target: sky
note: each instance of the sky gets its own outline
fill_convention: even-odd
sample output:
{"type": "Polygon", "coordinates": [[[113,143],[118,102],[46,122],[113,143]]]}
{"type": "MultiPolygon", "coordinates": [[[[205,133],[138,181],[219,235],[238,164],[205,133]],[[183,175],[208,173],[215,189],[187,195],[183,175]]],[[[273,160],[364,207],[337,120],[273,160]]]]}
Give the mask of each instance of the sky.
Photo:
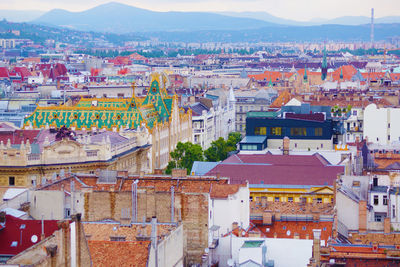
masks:
{"type": "MultiPolygon", "coordinates": [[[[118,2],[137,7],[158,11],[233,11],[237,12],[244,11],[264,11],[278,17],[302,21],[307,21],[313,19],[320,18],[329,19],[344,16],[370,16],[371,8],[374,7],[375,11],[375,17],[394,16],[400,16],[400,0],[337,0],[333,1],[323,0],[118,0],[118,2]]],[[[82,11],[110,1],[111,0],[0,0],[0,9],[9,10],[38,10],[47,11],[56,8],[60,8],[72,11],[82,11]]]]}

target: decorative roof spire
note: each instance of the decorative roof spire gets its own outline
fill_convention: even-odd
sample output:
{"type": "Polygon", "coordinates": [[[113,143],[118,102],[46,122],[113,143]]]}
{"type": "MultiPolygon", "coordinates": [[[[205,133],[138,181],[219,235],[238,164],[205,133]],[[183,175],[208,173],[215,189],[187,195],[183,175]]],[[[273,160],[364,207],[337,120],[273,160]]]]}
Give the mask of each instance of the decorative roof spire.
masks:
{"type": "Polygon", "coordinates": [[[343,68],[341,66],[340,79],[343,79],[343,68]]]}
{"type": "Polygon", "coordinates": [[[307,72],[307,68],[305,64],[305,69],[303,79],[304,82],[307,82],[308,80],[307,72]]]}
{"type": "Polygon", "coordinates": [[[326,79],[327,75],[327,71],[328,67],[327,65],[326,50],[326,46],[324,46],[323,54],[323,58],[321,68],[321,79],[324,80],[326,79]]]}
{"type": "Polygon", "coordinates": [[[273,88],[272,78],[272,74],[270,77],[270,82],[269,80],[268,86],[271,88],[273,88]]]}

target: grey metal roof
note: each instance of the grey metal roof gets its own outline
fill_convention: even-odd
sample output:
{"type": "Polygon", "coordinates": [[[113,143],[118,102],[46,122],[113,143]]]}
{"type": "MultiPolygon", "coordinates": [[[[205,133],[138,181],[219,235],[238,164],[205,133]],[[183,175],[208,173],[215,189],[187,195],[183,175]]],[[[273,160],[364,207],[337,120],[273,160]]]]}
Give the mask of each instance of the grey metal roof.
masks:
{"type": "Polygon", "coordinates": [[[241,144],[252,143],[252,144],[256,143],[260,143],[260,144],[264,143],[267,138],[267,136],[245,136],[243,140],[239,143],[241,144]]]}

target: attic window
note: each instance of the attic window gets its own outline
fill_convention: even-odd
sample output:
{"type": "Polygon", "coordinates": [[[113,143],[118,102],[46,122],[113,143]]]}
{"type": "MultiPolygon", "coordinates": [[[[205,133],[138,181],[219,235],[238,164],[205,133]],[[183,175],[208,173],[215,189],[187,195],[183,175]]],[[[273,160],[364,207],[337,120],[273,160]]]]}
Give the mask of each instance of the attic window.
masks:
{"type": "Polygon", "coordinates": [[[12,241],[11,245],[9,246],[13,247],[17,247],[18,243],[17,241],[12,241]]]}

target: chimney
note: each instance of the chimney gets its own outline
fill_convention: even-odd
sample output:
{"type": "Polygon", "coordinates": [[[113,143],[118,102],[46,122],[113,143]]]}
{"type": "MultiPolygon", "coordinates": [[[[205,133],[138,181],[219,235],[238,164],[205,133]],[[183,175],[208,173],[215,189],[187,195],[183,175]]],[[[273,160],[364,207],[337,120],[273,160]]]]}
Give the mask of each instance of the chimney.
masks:
{"type": "Polygon", "coordinates": [[[320,249],[321,249],[320,245],[321,229],[313,229],[313,237],[314,235],[313,244],[313,257],[315,261],[316,265],[316,266],[320,266],[320,249]]]}
{"type": "Polygon", "coordinates": [[[53,244],[51,244],[45,247],[46,249],[47,255],[50,256],[51,260],[51,265],[49,266],[54,267],[58,266],[56,264],[57,245],[53,244]]]}
{"type": "Polygon", "coordinates": [[[151,222],[151,243],[154,249],[157,251],[157,218],[154,216],[153,215],[151,222]]]}
{"type": "Polygon", "coordinates": [[[233,222],[232,225],[232,231],[238,228],[238,223],[237,222],[233,222]]]}
{"type": "Polygon", "coordinates": [[[1,226],[5,227],[6,221],[6,213],[7,212],[4,211],[0,212],[0,226],[1,226]]]}
{"type": "Polygon", "coordinates": [[[387,234],[391,232],[391,226],[390,217],[386,217],[385,219],[384,217],[384,233],[387,234]]]}
{"type": "Polygon", "coordinates": [[[172,172],[172,178],[186,178],[187,174],[187,170],[185,169],[173,169],[172,172]]]}
{"type": "Polygon", "coordinates": [[[266,256],[267,252],[267,248],[264,242],[264,245],[262,247],[262,266],[267,266],[266,256]]]}
{"type": "Polygon", "coordinates": [[[154,174],[157,175],[162,175],[163,174],[163,170],[158,168],[154,169],[154,174]]]}
{"type": "Polygon", "coordinates": [[[286,135],[283,139],[283,155],[289,155],[290,140],[286,135]]]}
{"type": "Polygon", "coordinates": [[[367,226],[367,204],[365,200],[360,200],[359,203],[359,231],[362,232],[366,232],[367,226]]]}

